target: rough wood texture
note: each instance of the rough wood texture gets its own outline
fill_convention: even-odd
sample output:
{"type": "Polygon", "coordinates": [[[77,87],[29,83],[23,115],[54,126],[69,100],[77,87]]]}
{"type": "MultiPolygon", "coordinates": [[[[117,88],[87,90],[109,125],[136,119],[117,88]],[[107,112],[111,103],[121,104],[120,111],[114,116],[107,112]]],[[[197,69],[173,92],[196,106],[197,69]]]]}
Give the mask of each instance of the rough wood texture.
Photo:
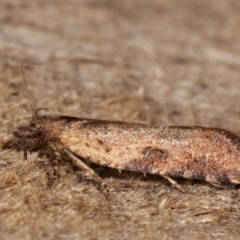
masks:
{"type": "Polygon", "coordinates": [[[12,133],[14,128],[28,122],[31,116],[23,88],[20,65],[23,59],[30,59],[35,65],[25,64],[25,73],[27,77],[30,95],[34,107],[47,107],[54,114],[169,125],[199,125],[225,128],[239,133],[240,97],[239,91],[240,87],[239,72],[240,66],[240,4],[238,0],[193,1],[189,0],[169,1],[108,0],[82,1],[50,1],[38,0],[32,1],[14,0],[0,2],[0,107],[1,125],[0,138],[1,149],[0,154],[0,233],[2,239],[171,239],[237,239],[240,233],[239,222],[239,189],[217,189],[203,182],[181,180],[181,185],[188,192],[182,193],[171,187],[167,181],[158,176],[149,176],[145,177],[141,174],[117,171],[93,165],[94,170],[102,177],[110,190],[108,201],[92,181],[88,181],[82,173],[68,162],[59,160],[47,150],[37,153],[37,149],[13,139],[12,133]]]}

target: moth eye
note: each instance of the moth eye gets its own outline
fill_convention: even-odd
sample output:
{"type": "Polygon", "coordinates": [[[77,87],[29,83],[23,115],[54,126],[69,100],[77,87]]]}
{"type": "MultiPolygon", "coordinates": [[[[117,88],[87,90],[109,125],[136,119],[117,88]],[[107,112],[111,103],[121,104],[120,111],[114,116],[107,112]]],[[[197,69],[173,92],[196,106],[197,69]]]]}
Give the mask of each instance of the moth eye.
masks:
{"type": "Polygon", "coordinates": [[[30,123],[29,126],[33,128],[35,127],[35,123],[30,123]]]}
{"type": "Polygon", "coordinates": [[[37,123],[32,122],[32,123],[29,124],[29,127],[33,129],[39,129],[40,127],[41,126],[37,123]]]}

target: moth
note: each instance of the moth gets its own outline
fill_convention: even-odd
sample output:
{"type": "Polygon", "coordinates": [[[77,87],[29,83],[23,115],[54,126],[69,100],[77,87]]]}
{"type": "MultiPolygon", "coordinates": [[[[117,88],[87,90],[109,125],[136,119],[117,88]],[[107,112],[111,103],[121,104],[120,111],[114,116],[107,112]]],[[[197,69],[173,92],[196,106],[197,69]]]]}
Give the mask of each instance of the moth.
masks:
{"type": "MultiPolygon", "coordinates": [[[[32,141],[37,144],[48,145],[54,150],[68,155],[76,165],[98,178],[95,172],[82,160],[86,159],[100,165],[118,169],[160,175],[182,191],[182,189],[173,178],[179,177],[206,181],[213,185],[235,184],[240,184],[240,138],[235,134],[229,131],[222,129],[197,126],[157,126],[145,124],[82,118],[66,116],[61,116],[39,115],[42,108],[36,110],[29,124],[25,126],[19,126],[13,133],[15,137],[32,141]]],[[[25,85],[26,94],[29,100],[29,97],[22,65],[23,80],[25,85]]],[[[29,101],[30,108],[33,112],[31,104],[29,101]]]]}

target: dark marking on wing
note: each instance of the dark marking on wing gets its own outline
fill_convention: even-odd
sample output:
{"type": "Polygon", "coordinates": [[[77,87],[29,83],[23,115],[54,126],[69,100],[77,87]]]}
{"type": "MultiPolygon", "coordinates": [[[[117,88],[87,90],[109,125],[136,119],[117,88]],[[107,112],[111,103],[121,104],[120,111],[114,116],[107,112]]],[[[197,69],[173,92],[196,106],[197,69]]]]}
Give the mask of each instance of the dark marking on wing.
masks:
{"type": "Polygon", "coordinates": [[[167,164],[167,160],[169,156],[169,152],[166,150],[158,148],[154,148],[149,146],[149,147],[144,148],[141,152],[142,157],[140,158],[142,159],[134,159],[129,161],[125,161],[128,162],[124,165],[124,169],[126,170],[137,171],[145,173],[152,173],[154,169],[158,168],[161,169],[161,167],[159,168],[160,165],[164,165],[167,164]]]}
{"type": "Polygon", "coordinates": [[[146,173],[151,173],[152,169],[152,164],[149,164],[141,160],[135,159],[132,160],[127,162],[128,163],[124,165],[123,169],[126,170],[141,172],[146,173]]]}
{"type": "Polygon", "coordinates": [[[215,164],[210,160],[206,160],[206,156],[200,156],[194,158],[187,163],[184,164],[184,168],[180,166],[179,168],[176,163],[176,166],[172,167],[166,174],[169,176],[174,177],[182,177],[190,179],[201,180],[206,180],[210,182],[220,183],[224,184],[228,184],[231,182],[230,181],[225,171],[223,171],[215,164]],[[209,169],[211,169],[210,173],[209,169]]]}
{"type": "Polygon", "coordinates": [[[154,147],[149,146],[145,148],[141,151],[142,155],[143,159],[144,159],[153,163],[155,161],[163,160],[167,160],[169,156],[169,152],[166,150],[158,148],[154,148],[154,147]]]}

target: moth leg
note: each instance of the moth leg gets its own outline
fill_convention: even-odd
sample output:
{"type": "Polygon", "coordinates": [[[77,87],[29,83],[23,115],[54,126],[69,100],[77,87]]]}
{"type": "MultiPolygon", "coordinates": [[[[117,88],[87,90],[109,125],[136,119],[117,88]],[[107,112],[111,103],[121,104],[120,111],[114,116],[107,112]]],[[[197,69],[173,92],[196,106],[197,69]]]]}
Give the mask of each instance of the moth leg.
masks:
{"type": "Polygon", "coordinates": [[[161,175],[164,179],[168,180],[173,186],[182,192],[186,192],[185,191],[179,184],[176,184],[178,183],[169,177],[165,175],[161,175]]]}
{"type": "Polygon", "coordinates": [[[240,181],[236,179],[230,179],[232,178],[229,179],[232,184],[239,185],[240,183],[240,181]]]}
{"type": "Polygon", "coordinates": [[[107,201],[109,201],[108,192],[108,188],[107,190],[106,185],[99,176],[95,173],[93,169],[92,169],[79,158],[69,151],[70,150],[64,149],[64,151],[71,159],[73,164],[78,167],[82,169],[86,172],[87,172],[87,175],[93,177],[93,178],[98,184],[98,186],[103,194],[107,201]]]}
{"type": "Polygon", "coordinates": [[[222,184],[222,183],[215,180],[216,181],[212,181],[208,179],[207,178],[207,182],[211,185],[217,188],[224,189],[234,189],[236,185],[239,185],[240,183],[240,181],[236,179],[231,179],[230,177],[229,182],[233,185],[228,184],[230,183],[226,184],[222,184]]]}
{"type": "Polygon", "coordinates": [[[231,185],[224,185],[220,183],[214,182],[212,182],[208,181],[208,182],[210,185],[215,187],[219,189],[232,189],[235,188],[231,185]]]}
{"type": "Polygon", "coordinates": [[[79,158],[69,151],[70,150],[64,149],[64,152],[69,156],[72,161],[72,163],[76,166],[80,168],[86,172],[88,176],[92,176],[97,182],[102,184],[102,181],[100,177],[95,173],[93,169],[92,169],[79,158]]]}

